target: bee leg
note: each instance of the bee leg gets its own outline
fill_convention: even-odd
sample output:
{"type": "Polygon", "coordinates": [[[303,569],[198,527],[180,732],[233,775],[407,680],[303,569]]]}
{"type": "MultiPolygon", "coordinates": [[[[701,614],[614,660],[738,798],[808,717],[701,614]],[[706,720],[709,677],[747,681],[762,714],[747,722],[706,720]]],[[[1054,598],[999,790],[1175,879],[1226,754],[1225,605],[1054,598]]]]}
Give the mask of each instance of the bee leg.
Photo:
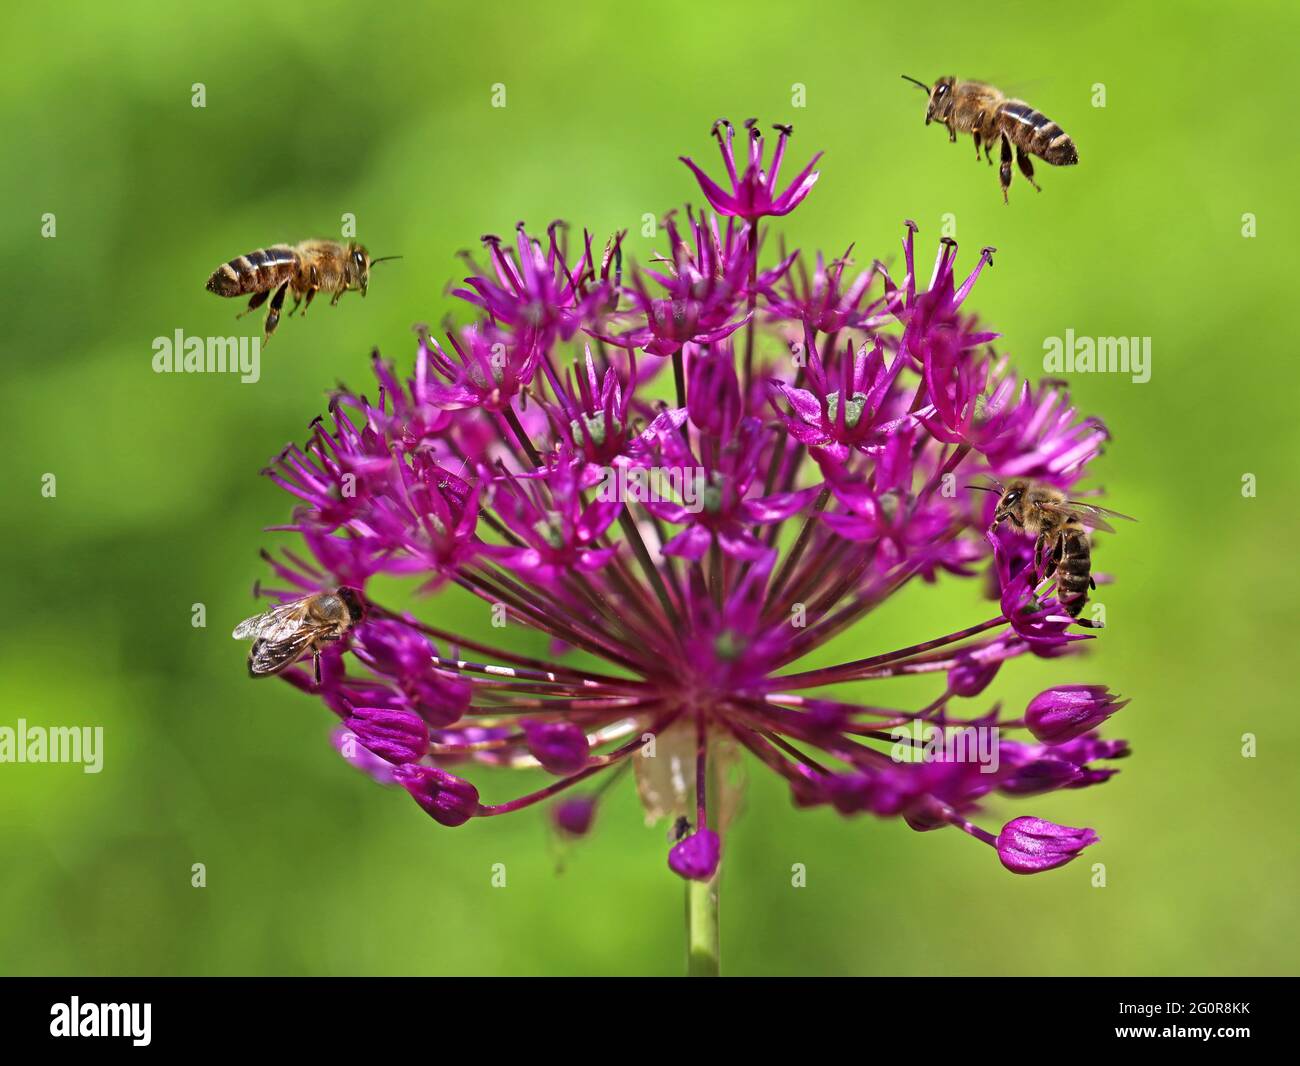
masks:
{"type": "Polygon", "coordinates": [[[1041,533],[1035,540],[1033,552],[1033,566],[1035,574],[1039,576],[1039,580],[1044,580],[1048,577],[1047,568],[1048,560],[1045,550],[1045,536],[1041,533]]]}
{"type": "Polygon", "coordinates": [[[252,296],[245,310],[237,314],[235,318],[241,318],[260,307],[267,299],[271,295],[271,290],[265,290],[252,296]]]}
{"type": "Polygon", "coordinates": [[[277,327],[288,286],[288,280],[277,289],[271,302],[265,325],[264,338],[264,343],[268,340],[277,327]]]}
{"type": "Polygon", "coordinates": [[[995,138],[991,135],[986,137],[984,143],[984,151],[986,162],[991,166],[992,164],[991,151],[995,138]]]}
{"type": "Polygon", "coordinates": [[[956,143],[957,137],[955,128],[950,118],[945,124],[949,134],[950,143],[956,143]]]}
{"type": "Polygon", "coordinates": [[[973,137],[977,162],[980,156],[981,142],[981,135],[980,130],[977,125],[973,132],[973,137]]]}
{"type": "Polygon", "coordinates": [[[303,298],[301,294],[295,293],[295,302],[288,314],[290,317],[297,312],[302,302],[303,298]]]}
{"type": "Polygon", "coordinates": [[[332,297],[330,305],[332,307],[338,303],[342,295],[347,291],[345,287],[341,287],[335,291],[332,297]]]}
{"type": "Polygon", "coordinates": [[[318,290],[315,288],[309,288],[306,293],[305,298],[305,303],[300,313],[300,317],[305,317],[306,312],[310,305],[315,295],[318,290]]]}
{"type": "Polygon", "coordinates": [[[319,687],[322,683],[321,658],[318,650],[313,650],[313,664],[315,684],[319,687]]]}
{"type": "Polygon", "coordinates": [[[1044,579],[1049,578],[1055,574],[1058,568],[1060,557],[1059,551],[1053,551],[1049,549],[1046,554],[1043,561],[1043,573],[1044,579]]]}
{"type": "Polygon", "coordinates": [[[1000,185],[1004,196],[1004,203],[1009,203],[1008,191],[1011,180],[1012,149],[1010,140],[1004,132],[1001,136],[1001,160],[999,172],[1000,185]]]}
{"type": "Polygon", "coordinates": [[[1034,179],[1034,169],[1029,155],[1025,153],[1017,146],[1016,151],[1016,159],[1019,169],[1032,186],[1037,190],[1041,192],[1041,187],[1037,185],[1034,179]]]}

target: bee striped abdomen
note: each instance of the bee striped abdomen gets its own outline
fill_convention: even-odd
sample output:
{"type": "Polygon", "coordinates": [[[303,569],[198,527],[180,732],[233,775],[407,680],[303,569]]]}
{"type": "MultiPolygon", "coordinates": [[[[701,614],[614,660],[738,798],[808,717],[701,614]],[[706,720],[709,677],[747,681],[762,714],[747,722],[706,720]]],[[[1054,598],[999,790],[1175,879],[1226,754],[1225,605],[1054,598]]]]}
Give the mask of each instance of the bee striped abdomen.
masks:
{"type": "Polygon", "coordinates": [[[236,258],[218,268],[209,278],[206,286],[208,290],[222,296],[231,297],[266,291],[275,288],[294,275],[297,267],[297,256],[293,249],[286,245],[278,245],[270,248],[258,250],[236,258]]]}
{"type": "Polygon", "coordinates": [[[1003,128],[1013,143],[1026,152],[1039,157],[1053,165],[1072,165],[1078,162],[1077,150],[1072,140],[1055,122],[1022,101],[1008,101],[999,108],[1003,128]]]}
{"type": "Polygon", "coordinates": [[[1056,570],[1060,602],[1072,617],[1078,617],[1087,599],[1091,581],[1091,564],[1090,547],[1086,532],[1081,528],[1066,528],[1061,535],[1060,556],[1056,570]]]}

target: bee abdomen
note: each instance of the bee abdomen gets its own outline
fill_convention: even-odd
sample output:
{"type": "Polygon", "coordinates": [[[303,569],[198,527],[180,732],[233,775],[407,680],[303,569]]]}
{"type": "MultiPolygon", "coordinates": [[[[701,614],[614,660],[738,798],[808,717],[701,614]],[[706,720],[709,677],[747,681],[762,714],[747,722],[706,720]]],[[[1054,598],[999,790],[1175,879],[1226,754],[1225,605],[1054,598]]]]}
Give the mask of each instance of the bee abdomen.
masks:
{"type": "Polygon", "coordinates": [[[294,274],[297,264],[297,255],[288,245],[258,250],[236,258],[218,268],[209,278],[206,285],[208,290],[222,296],[231,297],[260,292],[275,288],[294,274]]]}
{"type": "Polygon", "coordinates": [[[1077,148],[1071,138],[1052,120],[1021,101],[1007,101],[998,110],[1003,119],[1003,126],[1011,140],[1024,151],[1042,158],[1051,165],[1072,165],[1078,162],[1077,148]]]}
{"type": "Polygon", "coordinates": [[[1086,601],[1091,579],[1090,549],[1086,534],[1075,530],[1067,530],[1062,537],[1061,556],[1057,565],[1057,578],[1060,602],[1072,617],[1078,617],[1086,601]]]}

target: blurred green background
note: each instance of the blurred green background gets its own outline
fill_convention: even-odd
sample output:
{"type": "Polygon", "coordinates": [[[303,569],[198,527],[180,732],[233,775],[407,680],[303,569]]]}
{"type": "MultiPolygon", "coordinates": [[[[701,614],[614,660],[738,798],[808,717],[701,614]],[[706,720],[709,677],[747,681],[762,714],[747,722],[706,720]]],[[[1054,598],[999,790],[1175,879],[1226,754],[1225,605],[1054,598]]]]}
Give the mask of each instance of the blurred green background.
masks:
{"type": "MultiPolygon", "coordinates": [[[[1295,310],[1283,287],[1294,258],[1297,143],[1286,116],[1299,18],[1292,4],[1073,5],[705,4],[357,5],[52,4],[12,8],[0,52],[0,175],[6,516],[0,724],[103,725],[105,769],[0,764],[0,971],[9,974],[675,974],[683,971],[682,884],[665,868],[666,827],[645,828],[629,780],[617,789],[588,841],[559,848],[538,809],[449,831],[344,765],[327,743],[327,712],[282,684],[250,684],[230,627],[251,610],[250,587],[291,503],[257,471],[289,439],[300,439],[336,379],[365,384],[371,345],[406,363],[415,320],[436,321],[452,307],[445,288],[480,235],[565,218],[600,235],[628,227],[630,252],[647,259],[640,218],[700,197],[679,153],[721,170],[708,127],[719,115],[795,123],[792,162],[825,149],[817,190],[780,229],[794,246],[897,260],[904,216],[917,220],[927,263],[946,212],[954,215],[963,271],[984,243],[1000,250],[972,299],[1023,373],[1039,376],[1046,335],[1152,336],[1153,377],[1074,376],[1077,404],[1107,419],[1114,441],[1093,470],[1115,506],[1142,519],[1100,546],[1109,627],[1084,658],[1009,666],[989,693],[1015,707],[1052,681],[1103,682],[1134,700],[1108,732],[1131,738],[1135,753],[1109,785],[994,807],[983,824],[1026,813],[1099,830],[1108,887],[1091,888],[1087,861],[1031,879],[1004,873],[991,851],[953,831],[919,836],[898,823],[793,810],[782,784],[752,768],[747,809],[728,838],[723,887],[723,970],[735,974],[1272,974],[1297,972],[1296,503],[1295,310]],[[407,257],[376,271],[369,296],[285,321],[263,357],[261,381],[151,373],[153,337],[257,330],[201,287],[217,263],[274,241],[336,235],[346,211],[373,252],[407,257]],[[1039,165],[1040,196],[1017,178],[1004,208],[994,171],[923,123],[923,98],[898,75],[983,77],[1027,98],[1073,134],[1083,161],[1070,171],[1039,165]],[[207,864],[208,888],[189,886],[194,862],[207,864]],[[789,886],[793,862],[807,864],[807,888],[789,886]],[[508,888],[489,885],[496,862],[508,865],[508,888]],[[57,238],[41,239],[44,213],[57,215],[57,238]],[[207,628],[191,627],[192,604],[206,604],[207,628]],[[507,107],[490,107],[493,83],[506,85],[507,107]],[[1241,757],[1244,733],[1258,737],[1258,757],[1241,757]],[[58,496],[41,497],[41,476],[53,472],[58,496]],[[206,108],[191,107],[193,83],[206,85],[206,108]],[[1245,473],[1258,477],[1258,497],[1242,498],[1245,473]],[[1257,216],[1258,236],[1242,238],[1244,213],[1257,216]]],[[[910,591],[825,654],[869,654],[985,618],[972,582],[910,591]]],[[[486,779],[487,799],[516,794],[522,782],[486,779]]],[[[424,611],[458,625],[456,604],[433,600],[424,611]]],[[[933,690],[920,683],[897,695],[919,705],[933,690]]]]}

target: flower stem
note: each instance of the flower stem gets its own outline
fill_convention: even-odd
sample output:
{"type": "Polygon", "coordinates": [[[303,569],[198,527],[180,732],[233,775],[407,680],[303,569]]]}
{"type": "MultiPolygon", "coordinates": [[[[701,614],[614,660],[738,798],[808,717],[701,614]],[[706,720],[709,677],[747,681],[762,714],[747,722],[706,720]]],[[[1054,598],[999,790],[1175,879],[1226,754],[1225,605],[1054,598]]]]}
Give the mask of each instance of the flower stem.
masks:
{"type": "Polygon", "coordinates": [[[687,972],[689,977],[717,977],[720,972],[720,945],[718,915],[718,890],[720,871],[709,882],[690,880],[686,886],[686,909],[688,944],[688,963],[687,972]]]}

